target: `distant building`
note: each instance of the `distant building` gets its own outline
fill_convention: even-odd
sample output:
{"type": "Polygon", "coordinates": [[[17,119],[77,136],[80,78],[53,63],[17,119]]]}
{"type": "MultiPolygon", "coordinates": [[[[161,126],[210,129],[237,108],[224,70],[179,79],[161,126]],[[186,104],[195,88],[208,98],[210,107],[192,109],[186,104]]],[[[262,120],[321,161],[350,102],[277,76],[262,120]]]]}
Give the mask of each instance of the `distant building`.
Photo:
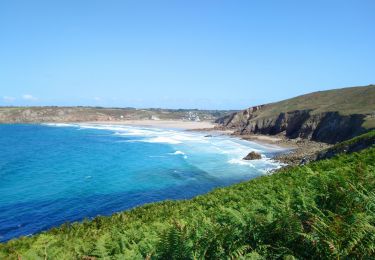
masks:
{"type": "Polygon", "coordinates": [[[185,120],[194,121],[200,121],[200,118],[196,112],[195,112],[190,111],[186,113],[186,117],[184,118],[185,120]]]}

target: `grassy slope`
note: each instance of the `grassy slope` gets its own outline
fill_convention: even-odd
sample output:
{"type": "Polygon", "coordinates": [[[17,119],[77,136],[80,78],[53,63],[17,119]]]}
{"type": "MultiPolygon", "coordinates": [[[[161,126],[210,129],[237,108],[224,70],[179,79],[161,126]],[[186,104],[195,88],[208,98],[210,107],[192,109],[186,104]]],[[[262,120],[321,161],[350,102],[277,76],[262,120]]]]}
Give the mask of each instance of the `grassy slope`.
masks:
{"type": "Polygon", "coordinates": [[[0,246],[0,258],[14,259],[17,255],[29,259],[47,258],[60,259],[88,259],[88,257],[123,259],[143,259],[149,255],[153,258],[178,259],[208,258],[217,259],[230,257],[263,258],[297,257],[302,258],[375,257],[375,146],[363,151],[313,163],[304,166],[285,169],[271,176],[267,176],[214,191],[187,201],[169,201],[147,205],[108,217],[98,217],[92,221],[62,226],[32,237],[14,240],[0,246]]]}
{"type": "Polygon", "coordinates": [[[341,115],[358,114],[371,114],[374,116],[367,118],[364,126],[368,128],[375,127],[375,85],[368,85],[370,86],[359,87],[355,87],[316,92],[300,96],[274,103],[268,104],[257,113],[259,118],[274,116],[276,116],[281,112],[285,112],[299,110],[305,110],[312,109],[312,114],[331,111],[338,111],[341,115]]]}

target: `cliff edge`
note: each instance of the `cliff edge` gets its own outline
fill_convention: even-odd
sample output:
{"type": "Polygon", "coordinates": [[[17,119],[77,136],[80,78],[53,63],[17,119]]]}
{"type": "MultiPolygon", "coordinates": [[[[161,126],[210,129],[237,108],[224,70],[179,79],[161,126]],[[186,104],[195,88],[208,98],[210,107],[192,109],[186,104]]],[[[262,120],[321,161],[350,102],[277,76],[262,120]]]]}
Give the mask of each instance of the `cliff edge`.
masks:
{"type": "Polygon", "coordinates": [[[220,118],[215,121],[221,128],[234,130],[236,134],[242,135],[247,134],[265,134],[270,135],[283,134],[289,138],[300,138],[333,144],[339,142],[346,140],[375,128],[375,85],[347,88],[316,92],[269,104],[251,107],[242,111],[225,116],[220,118]]]}

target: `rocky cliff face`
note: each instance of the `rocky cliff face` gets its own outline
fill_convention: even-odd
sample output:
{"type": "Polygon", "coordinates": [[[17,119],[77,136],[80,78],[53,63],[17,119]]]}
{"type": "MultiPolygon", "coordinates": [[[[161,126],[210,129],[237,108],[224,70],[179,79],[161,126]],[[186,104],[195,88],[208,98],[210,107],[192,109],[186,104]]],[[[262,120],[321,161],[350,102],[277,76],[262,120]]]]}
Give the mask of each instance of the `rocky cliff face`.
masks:
{"type": "Polygon", "coordinates": [[[322,142],[331,143],[331,144],[349,139],[359,134],[366,132],[362,125],[364,121],[365,115],[358,114],[346,115],[341,115],[337,112],[312,113],[312,110],[298,110],[287,112],[282,112],[278,114],[269,116],[265,116],[261,113],[265,106],[257,106],[245,110],[216,120],[216,123],[227,129],[234,129],[236,133],[241,135],[248,134],[262,134],[273,135],[282,133],[289,138],[304,138],[322,142]]]}

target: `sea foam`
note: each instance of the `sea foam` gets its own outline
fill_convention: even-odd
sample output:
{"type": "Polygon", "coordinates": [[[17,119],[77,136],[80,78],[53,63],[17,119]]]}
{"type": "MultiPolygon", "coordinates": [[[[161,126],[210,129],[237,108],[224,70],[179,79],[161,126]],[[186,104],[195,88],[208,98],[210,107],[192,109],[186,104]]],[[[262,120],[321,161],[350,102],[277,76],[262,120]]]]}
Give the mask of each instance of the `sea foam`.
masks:
{"type": "Polygon", "coordinates": [[[7,135],[0,135],[0,140],[4,145],[0,165],[4,165],[2,175],[6,175],[0,188],[0,234],[0,241],[35,232],[59,225],[67,221],[75,221],[102,215],[108,215],[146,203],[168,199],[184,199],[207,192],[216,187],[227,185],[266,174],[272,170],[278,168],[281,164],[270,159],[273,150],[269,147],[226,136],[205,137],[206,133],[182,131],[171,129],[161,129],[149,127],[102,124],[57,123],[40,125],[0,125],[0,132],[5,131],[7,135]],[[262,154],[261,160],[248,161],[241,159],[251,151],[256,151],[262,154]],[[20,138],[27,142],[19,142],[20,138]]]}

